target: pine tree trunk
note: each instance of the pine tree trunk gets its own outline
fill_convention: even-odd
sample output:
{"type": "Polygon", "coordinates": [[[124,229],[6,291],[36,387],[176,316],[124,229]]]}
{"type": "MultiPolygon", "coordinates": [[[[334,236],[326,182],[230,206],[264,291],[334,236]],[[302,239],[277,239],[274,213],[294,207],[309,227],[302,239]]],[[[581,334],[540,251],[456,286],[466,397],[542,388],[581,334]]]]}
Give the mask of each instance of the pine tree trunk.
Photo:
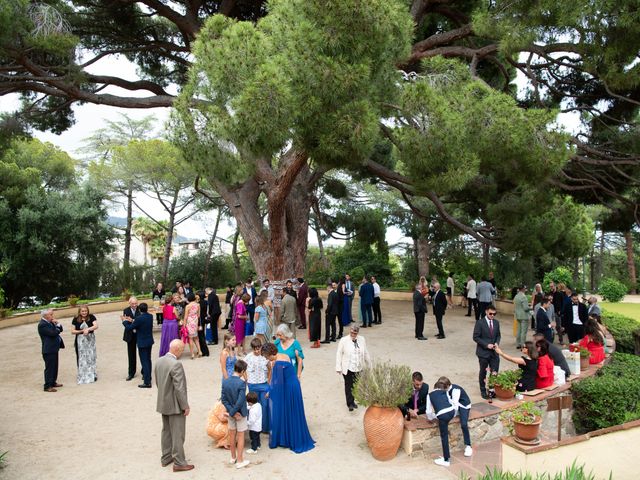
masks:
{"type": "Polygon", "coordinates": [[[220,207],[217,214],[216,221],[213,233],[210,240],[205,260],[205,266],[204,270],[203,279],[204,286],[207,286],[208,282],[209,270],[210,262],[214,243],[217,236],[220,221],[222,214],[222,210],[220,207]]]}
{"type": "Polygon", "coordinates": [[[169,220],[167,230],[165,252],[163,260],[162,278],[164,284],[167,284],[168,272],[174,230],[175,220],[176,212],[175,214],[175,209],[178,201],[179,191],[176,191],[174,195],[169,213],[169,220]]]}
{"type": "Polygon", "coordinates": [[[631,289],[631,294],[636,294],[637,290],[636,286],[637,284],[637,280],[633,247],[633,240],[631,231],[625,231],[624,234],[626,251],[627,259],[627,266],[629,278],[631,289]]]}
{"type": "Polygon", "coordinates": [[[424,276],[429,282],[430,268],[429,270],[430,252],[430,245],[428,239],[421,235],[417,240],[417,250],[418,268],[419,276],[424,276]]]}
{"type": "Polygon", "coordinates": [[[237,250],[239,236],[240,232],[239,227],[234,234],[232,250],[232,255],[234,270],[234,275],[236,283],[241,281],[240,261],[237,250]]]}
{"type": "Polygon", "coordinates": [[[127,191],[127,211],[126,226],[124,234],[124,246],[123,269],[123,289],[129,289],[131,284],[130,262],[131,240],[131,236],[133,217],[132,219],[133,211],[133,191],[131,187],[127,191]]]}
{"type": "Polygon", "coordinates": [[[490,249],[489,245],[485,244],[482,244],[483,256],[483,268],[486,274],[490,269],[490,249]]]}

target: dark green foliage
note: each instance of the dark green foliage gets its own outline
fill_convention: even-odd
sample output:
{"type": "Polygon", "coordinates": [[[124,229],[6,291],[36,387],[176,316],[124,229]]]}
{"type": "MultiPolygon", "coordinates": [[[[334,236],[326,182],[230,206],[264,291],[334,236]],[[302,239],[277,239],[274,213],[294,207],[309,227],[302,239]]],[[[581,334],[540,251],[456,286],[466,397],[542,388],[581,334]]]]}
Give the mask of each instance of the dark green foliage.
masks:
{"type": "Polygon", "coordinates": [[[209,286],[218,289],[226,287],[227,284],[234,284],[238,281],[243,280],[254,274],[253,267],[250,260],[247,256],[240,256],[241,264],[239,274],[239,278],[236,279],[232,257],[228,255],[215,256],[211,258],[209,266],[209,280],[207,285],[203,285],[205,258],[206,253],[203,251],[193,255],[189,255],[185,253],[177,257],[172,258],[169,266],[168,285],[172,285],[178,280],[184,281],[190,280],[195,289],[202,289],[209,286]]]}
{"type": "Polygon", "coordinates": [[[617,425],[640,418],[640,377],[638,373],[640,369],[640,357],[621,353],[615,353],[612,358],[610,364],[606,365],[594,376],[572,384],[571,388],[574,402],[573,420],[577,431],[581,433],[617,425]]]}
{"type": "Polygon", "coordinates": [[[332,278],[337,280],[346,273],[349,273],[355,282],[359,282],[364,275],[375,275],[380,285],[387,285],[391,284],[392,278],[388,252],[379,252],[373,249],[368,245],[355,242],[349,242],[343,248],[336,251],[332,257],[332,278]]]}
{"type": "Polygon", "coordinates": [[[602,320],[609,331],[616,341],[616,351],[626,353],[634,353],[634,341],[633,332],[640,330],[640,322],[634,319],[612,312],[607,312],[606,309],[603,313],[602,320]]]}
{"type": "Polygon", "coordinates": [[[602,296],[604,300],[612,302],[618,302],[622,300],[628,291],[627,286],[621,282],[617,280],[609,278],[606,278],[600,283],[599,292],[602,296]]]}
{"type": "MultiPolygon", "coordinates": [[[[597,480],[594,474],[590,472],[585,472],[584,465],[577,466],[574,460],[571,466],[565,468],[564,472],[553,475],[549,473],[535,474],[519,472],[517,473],[499,471],[496,467],[491,471],[487,466],[487,473],[478,476],[476,480],[597,480]]],[[[460,478],[468,480],[470,478],[463,474],[460,478]]],[[[609,480],[613,477],[610,475],[609,480]]]]}
{"type": "Polygon", "coordinates": [[[567,268],[563,267],[558,267],[553,270],[549,272],[545,273],[544,278],[542,285],[545,292],[549,291],[549,285],[552,280],[557,286],[559,283],[563,283],[567,286],[571,285],[572,281],[572,275],[571,271],[567,268]]]}

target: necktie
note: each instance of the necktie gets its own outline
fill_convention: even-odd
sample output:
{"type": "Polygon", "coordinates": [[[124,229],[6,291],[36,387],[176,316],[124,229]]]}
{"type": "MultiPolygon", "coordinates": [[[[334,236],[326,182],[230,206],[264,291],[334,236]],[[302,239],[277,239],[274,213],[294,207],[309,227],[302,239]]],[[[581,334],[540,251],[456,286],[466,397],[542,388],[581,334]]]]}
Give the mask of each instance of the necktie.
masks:
{"type": "Polygon", "coordinates": [[[489,320],[489,324],[490,334],[492,338],[493,336],[493,324],[492,320],[489,320]]]}
{"type": "Polygon", "coordinates": [[[414,390],[414,396],[413,394],[414,400],[414,410],[417,410],[418,394],[418,390],[414,390]]]}
{"type": "Polygon", "coordinates": [[[357,342],[357,340],[353,340],[353,343],[355,348],[359,348],[359,346],[357,342]]]}

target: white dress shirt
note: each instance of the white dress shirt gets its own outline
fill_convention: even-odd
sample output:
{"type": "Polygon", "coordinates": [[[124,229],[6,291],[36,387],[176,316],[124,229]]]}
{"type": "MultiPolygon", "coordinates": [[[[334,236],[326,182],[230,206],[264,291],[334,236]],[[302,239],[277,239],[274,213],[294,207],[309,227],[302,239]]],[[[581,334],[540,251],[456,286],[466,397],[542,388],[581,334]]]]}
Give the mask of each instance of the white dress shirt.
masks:
{"type": "Polygon", "coordinates": [[[381,292],[379,284],[376,282],[375,282],[371,285],[373,285],[374,293],[374,298],[376,297],[380,297],[380,292],[381,292]]]}
{"type": "Polygon", "coordinates": [[[258,432],[262,432],[262,407],[260,403],[256,403],[248,407],[248,427],[250,431],[258,432]]]}

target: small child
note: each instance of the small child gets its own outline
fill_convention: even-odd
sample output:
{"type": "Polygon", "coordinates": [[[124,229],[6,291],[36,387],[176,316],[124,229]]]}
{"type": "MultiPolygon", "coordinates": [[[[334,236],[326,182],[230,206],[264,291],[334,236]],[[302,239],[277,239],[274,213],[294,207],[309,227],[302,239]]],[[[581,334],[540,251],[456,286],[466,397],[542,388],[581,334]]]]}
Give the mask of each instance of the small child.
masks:
{"type": "Polygon", "coordinates": [[[436,459],[434,463],[441,466],[450,467],[450,457],[448,433],[448,428],[449,422],[456,416],[456,408],[452,397],[456,397],[456,404],[458,405],[465,444],[465,456],[471,456],[472,452],[467,424],[468,418],[468,410],[470,407],[470,402],[468,396],[460,386],[453,386],[447,377],[442,377],[435,383],[433,391],[428,394],[427,401],[426,414],[428,419],[432,420],[437,418],[439,427],[443,452],[443,456],[436,459]],[[448,392],[451,386],[452,392],[448,392]]]}
{"type": "Polygon", "coordinates": [[[248,417],[248,425],[251,444],[251,448],[246,450],[246,453],[251,454],[255,454],[261,446],[260,435],[262,428],[262,407],[260,403],[258,403],[258,396],[256,392],[249,392],[246,397],[249,408],[248,417]]]}
{"type": "Polygon", "coordinates": [[[223,379],[222,386],[221,401],[226,409],[228,417],[229,438],[231,457],[229,464],[236,464],[236,468],[240,469],[245,467],[251,463],[247,460],[243,460],[244,440],[244,432],[248,429],[247,419],[248,413],[246,401],[246,382],[240,377],[245,375],[247,364],[242,359],[235,362],[233,374],[229,378],[223,379]]]}

